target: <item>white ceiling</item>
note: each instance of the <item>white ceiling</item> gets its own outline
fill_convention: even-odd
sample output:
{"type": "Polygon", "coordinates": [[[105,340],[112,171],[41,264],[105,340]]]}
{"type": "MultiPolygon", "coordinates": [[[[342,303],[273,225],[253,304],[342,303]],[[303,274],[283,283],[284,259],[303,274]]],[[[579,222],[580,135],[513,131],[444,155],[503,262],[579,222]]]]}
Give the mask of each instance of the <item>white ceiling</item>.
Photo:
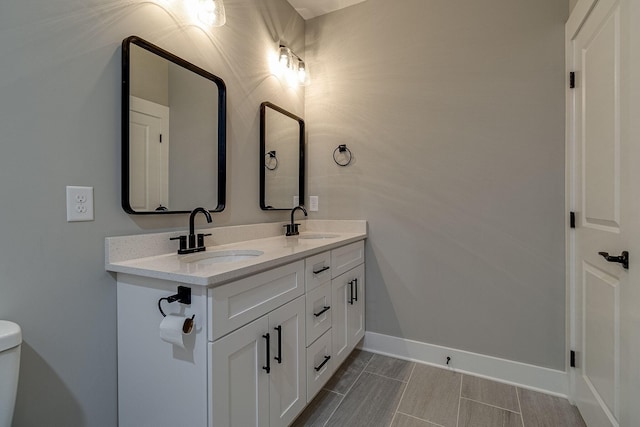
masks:
{"type": "Polygon", "coordinates": [[[287,0],[305,20],[353,5],[364,1],[366,0],[287,0]]]}

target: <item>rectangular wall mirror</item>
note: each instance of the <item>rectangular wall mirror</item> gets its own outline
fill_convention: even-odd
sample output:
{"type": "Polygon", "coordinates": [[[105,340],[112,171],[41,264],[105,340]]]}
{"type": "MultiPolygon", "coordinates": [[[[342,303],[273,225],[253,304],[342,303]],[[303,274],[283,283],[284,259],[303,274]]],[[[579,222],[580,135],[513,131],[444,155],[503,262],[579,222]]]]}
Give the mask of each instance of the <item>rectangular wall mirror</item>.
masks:
{"type": "Polygon", "coordinates": [[[299,204],[304,204],[305,161],[304,157],[305,149],[305,127],[304,120],[285,110],[269,102],[263,102],[260,107],[260,205],[263,210],[288,210],[299,204]],[[299,203],[294,204],[294,197],[299,199],[299,203]]]}
{"type": "Polygon", "coordinates": [[[122,50],[122,207],[129,214],[153,214],[186,213],[200,205],[214,212],[222,211],[225,207],[226,169],[226,88],[222,79],[167,51],[135,36],[123,40],[122,50]]]}

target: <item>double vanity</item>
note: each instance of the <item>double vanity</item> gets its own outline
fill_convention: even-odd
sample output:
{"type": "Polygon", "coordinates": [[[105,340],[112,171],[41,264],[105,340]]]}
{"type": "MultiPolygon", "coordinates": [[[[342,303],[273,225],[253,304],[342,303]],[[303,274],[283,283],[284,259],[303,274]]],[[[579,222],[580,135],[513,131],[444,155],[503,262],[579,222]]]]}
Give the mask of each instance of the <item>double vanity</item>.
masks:
{"type": "Polygon", "coordinates": [[[212,228],[206,231],[207,250],[185,255],[177,255],[176,232],[106,238],[106,270],[116,273],[118,317],[118,394],[120,426],[180,425],[197,426],[287,426],[296,418],[364,336],[364,240],[367,236],[366,221],[328,221],[306,220],[297,236],[284,237],[281,223],[212,228]],[[173,343],[160,338],[160,326],[165,316],[194,320],[193,331],[173,343]],[[171,298],[188,291],[190,300],[171,298]]]}
{"type": "Polygon", "coordinates": [[[273,427],[290,425],[364,336],[364,240],[367,236],[366,221],[304,221],[299,234],[293,215],[299,209],[305,214],[305,120],[267,101],[260,104],[260,207],[266,211],[291,210],[291,221],[285,234],[282,223],[273,223],[194,230],[194,217],[201,213],[211,222],[210,212],[224,211],[226,200],[226,84],[219,77],[137,36],[126,37],[122,45],[122,207],[129,215],[191,214],[189,234],[164,233],[106,238],[106,269],[116,274],[118,322],[118,414],[120,426],[273,427]]]}

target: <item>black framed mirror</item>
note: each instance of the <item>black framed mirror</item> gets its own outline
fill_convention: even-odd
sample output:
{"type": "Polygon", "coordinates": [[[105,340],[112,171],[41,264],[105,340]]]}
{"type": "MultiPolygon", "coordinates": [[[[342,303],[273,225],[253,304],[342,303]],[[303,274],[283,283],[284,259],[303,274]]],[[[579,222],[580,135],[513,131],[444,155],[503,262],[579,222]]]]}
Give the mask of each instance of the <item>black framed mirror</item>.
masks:
{"type": "Polygon", "coordinates": [[[305,125],[304,120],[280,107],[269,102],[263,102],[260,107],[260,207],[264,210],[289,210],[293,207],[304,203],[305,161],[305,145],[304,141],[305,133],[305,125]]]}
{"type": "Polygon", "coordinates": [[[171,53],[136,36],[130,36],[122,42],[122,207],[129,214],[162,214],[187,213],[197,206],[204,206],[212,212],[222,211],[225,207],[226,185],[226,86],[222,79],[171,53]]]}

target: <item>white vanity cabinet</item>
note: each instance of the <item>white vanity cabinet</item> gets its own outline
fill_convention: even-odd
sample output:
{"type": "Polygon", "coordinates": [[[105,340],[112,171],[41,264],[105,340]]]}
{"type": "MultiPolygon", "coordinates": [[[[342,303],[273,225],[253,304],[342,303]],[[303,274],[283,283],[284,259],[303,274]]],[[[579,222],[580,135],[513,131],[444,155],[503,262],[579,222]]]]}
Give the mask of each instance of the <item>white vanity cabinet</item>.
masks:
{"type": "Polygon", "coordinates": [[[244,275],[220,285],[204,285],[135,274],[118,270],[118,398],[120,426],[268,427],[285,427],[291,424],[322,387],[364,335],[364,240],[359,240],[342,246],[332,245],[325,251],[293,259],[284,265],[244,275]],[[183,337],[183,347],[160,340],[159,328],[163,318],[158,309],[158,300],[175,293],[178,285],[191,288],[191,304],[162,302],[165,314],[195,315],[194,333],[183,337]]]}

